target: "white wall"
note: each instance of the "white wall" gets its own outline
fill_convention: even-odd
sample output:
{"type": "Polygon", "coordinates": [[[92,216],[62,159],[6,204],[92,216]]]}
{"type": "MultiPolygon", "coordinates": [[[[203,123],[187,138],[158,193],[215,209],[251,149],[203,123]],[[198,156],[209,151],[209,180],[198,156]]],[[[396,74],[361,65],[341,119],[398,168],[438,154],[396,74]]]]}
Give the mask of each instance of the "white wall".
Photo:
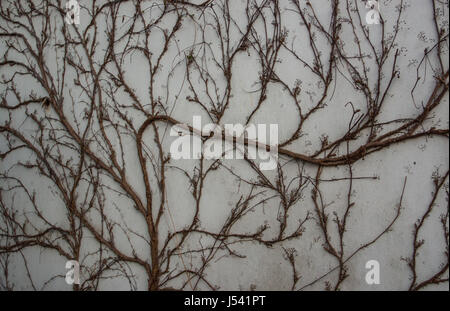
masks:
{"type": "MultiPolygon", "coordinates": [[[[351,201],[355,203],[348,220],[344,246],[346,259],[360,246],[372,240],[385,229],[395,216],[406,177],[401,213],[390,232],[346,262],[349,276],[341,285],[341,290],[407,290],[410,285],[411,272],[403,259],[411,256],[414,224],[426,211],[434,190],[432,176],[437,171],[443,175],[448,169],[448,137],[428,136],[399,143],[365,157],[352,165],[353,177],[378,177],[353,180],[351,201]],[[370,259],[380,262],[381,280],[380,285],[368,285],[365,280],[367,270],[365,265],[370,259]]],[[[323,250],[324,236],[318,225],[311,194],[314,187],[312,182],[304,189],[302,198],[291,208],[287,232],[295,231],[299,219],[303,219],[309,211],[313,218],[305,224],[302,237],[268,247],[259,243],[247,242],[232,244],[232,249],[246,258],[231,257],[222,249],[205,271],[208,281],[223,290],[290,290],[292,285],[292,268],[284,256],[283,248],[296,250],[295,266],[300,277],[295,289],[324,290],[326,281],[334,286],[338,279],[337,270],[328,274],[337,264],[336,260],[323,250]],[[308,287],[304,287],[325,274],[324,278],[308,287]]],[[[406,0],[394,49],[400,49],[397,64],[400,76],[394,80],[378,121],[413,118],[422,112],[421,101],[425,104],[436,82],[431,68],[437,69],[438,61],[433,52],[420,68],[421,79],[415,91],[416,104],[412,100],[411,91],[416,81],[416,72],[425,50],[436,43],[431,1],[406,0]]],[[[174,119],[191,124],[193,115],[201,115],[205,123],[209,122],[206,114],[198,105],[187,102],[186,97],[192,95],[186,75],[187,56],[192,48],[197,61],[208,69],[217,82],[220,98],[224,96],[226,81],[211,59],[209,52],[204,56],[205,40],[220,60],[219,41],[208,23],[214,22],[210,7],[203,14],[198,10],[187,6],[188,13],[195,14],[194,20],[186,18],[170,44],[155,82],[153,100],[159,98],[174,119]]],[[[301,137],[285,148],[309,156],[320,147],[322,135],[327,134],[330,142],[346,133],[351,116],[350,101],[365,114],[367,110],[363,95],[354,90],[346,79],[350,78],[348,66],[339,63],[325,101],[326,106],[305,122],[301,137]]],[[[242,178],[255,181],[258,177],[245,160],[225,160],[222,167],[208,174],[202,193],[199,218],[202,229],[217,232],[226,221],[232,207],[252,188],[232,175],[229,169],[242,178]]],[[[260,98],[257,82],[261,69],[257,52],[251,49],[237,54],[232,67],[232,97],[220,124],[244,122],[260,98]]],[[[193,175],[200,162],[193,160],[172,161],[166,171],[167,203],[160,230],[164,242],[166,230],[181,229],[192,221],[195,204],[187,178],[179,168],[193,175]]],[[[0,172],[17,178],[36,194],[37,206],[55,223],[67,227],[66,210],[60,196],[45,178],[30,170],[14,165],[19,161],[35,161],[30,152],[20,150],[0,160],[0,172]]],[[[48,280],[56,275],[64,276],[66,258],[36,246],[11,255],[9,280],[18,290],[32,288],[23,259],[26,258],[35,287],[39,289],[48,280]]],[[[447,184],[437,197],[433,210],[420,233],[420,238],[426,242],[420,250],[417,262],[418,281],[428,278],[439,270],[441,262],[448,263],[444,253],[445,243],[439,216],[448,212],[448,179],[447,184]]],[[[286,141],[295,130],[300,119],[293,100],[279,84],[271,83],[267,90],[267,98],[250,122],[256,124],[279,124],[279,141],[286,141]]],[[[320,99],[321,91],[317,77],[285,49],[281,47],[275,71],[292,89],[297,79],[302,81],[299,98],[302,108],[306,110],[320,99]]],[[[231,233],[250,233],[266,222],[270,227],[263,237],[269,239],[276,237],[279,224],[277,218],[280,202],[273,191],[259,187],[254,192],[265,190],[260,199],[271,198],[237,223],[231,233]]],[[[127,231],[134,230],[147,238],[145,223],[130,201],[114,191],[119,189],[108,177],[101,179],[114,189],[104,189],[108,215],[127,231]]],[[[321,179],[345,178],[341,181],[321,183],[322,198],[331,219],[335,210],[341,216],[347,204],[349,170],[347,165],[324,168],[321,179]]],[[[313,57],[305,28],[291,2],[279,0],[281,27],[288,30],[287,45],[311,63],[313,57]]],[[[143,56],[135,52],[124,57],[125,78],[143,103],[150,104],[149,85],[149,69],[143,56]]],[[[70,115],[73,103],[75,118],[81,119],[83,108],[89,108],[87,97],[73,82],[75,70],[69,67],[63,89],[65,112],[70,115]]],[[[144,199],[145,193],[134,141],[123,136],[127,176],[139,195],[144,199]]],[[[30,202],[20,189],[7,190],[14,182],[3,178],[0,182],[1,196],[7,207],[22,213],[31,209],[30,202]]],[[[11,118],[13,126],[30,135],[36,134],[36,127],[24,117],[24,109],[13,110],[11,117],[0,107],[0,125],[11,118]]],[[[443,100],[424,124],[424,129],[432,127],[448,129],[448,91],[443,100]]],[[[387,38],[395,25],[399,0],[379,1],[387,38]]],[[[59,76],[64,57],[62,49],[48,47],[44,56],[46,64],[55,77],[59,76]]],[[[38,96],[47,96],[44,88],[31,78],[17,76],[17,87],[26,99],[33,90],[38,96]]],[[[96,40],[99,44],[94,59],[101,63],[107,43],[104,23],[110,16],[98,17],[100,28],[96,40]]],[[[331,1],[310,1],[324,26],[330,27],[331,1]]],[[[229,4],[231,15],[239,26],[245,24],[245,1],[231,0],[229,4]]],[[[297,164],[287,157],[279,156],[287,182],[298,175],[297,164]]],[[[129,283],[121,277],[101,281],[98,289],[130,289],[129,283]]],[[[348,55],[357,51],[351,30],[343,19],[344,28],[341,37],[348,55]]],[[[144,269],[130,263],[130,268],[134,271],[137,289],[147,289],[147,278],[144,269]]],[[[148,244],[134,235],[131,241],[140,257],[150,260],[148,244]]],[[[148,49],[156,55],[161,52],[162,32],[154,28],[148,49]]],[[[166,155],[174,138],[169,136],[170,125],[160,123],[159,127],[166,155]]],[[[199,257],[174,257],[173,269],[182,269],[183,265],[198,265],[199,257]]],[[[207,245],[212,240],[193,235],[184,247],[184,251],[207,245]]],[[[111,104],[113,99],[126,104],[132,102],[122,87],[111,96],[104,95],[104,100],[111,104]]],[[[81,258],[98,247],[85,229],[81,258]]],[[[82,0],[80,30],[88,26],[90,1],[82,0]]],[[[448,36],[448,3],[435,2],[443,14],[439,20],[448,36]]],[[[160,14],[159,1],[148,1],[143,7],[153,7],[145,12],[149,21],[160,14]]],[[[115,242],[129,255],[132,251],[126,237],[116,228],[115,242]]],[[[62,276],[50,282],[45,289],[71,290],[62,276]]],[[[381,25],[369,25],[370,36],[379,52],[381,25]]],[[[315,41],[325,60],[330,47],[325,37],[318,34],[315,41]]],[[[129,4],[123,4],[117,15],[125,16],[122,29],[126,29],[128,19],[135,9],[129,4]]],[[[2,82],[0,90],[8,105],[15,105],[18,101],[2,82]]],[[[153,131],[149,129],[143,139],[151,151],[157,155],[153,131]]],[[[197,73],[192,71],[192,78],[203,102],[208,102],[197,73]]],[[[373,58],[367,61],[370,68],[369,77],[372,88],[376,87],[376,66],[373,58]]],[[[160,199],[154,173],[149,167],[154,197],[154,205],[158,207],[160,199]]],[[[383,88],[392,70],[393,52],[384,66],[383,88]]],[[[303,173],[313,180],[317,171],[317,165],[305,164],[303,173]]],[[[444,66],[448,71],[448,37],[442,44],[444,66]]],[[[0,72],[6,79],[19,69],[2,65],[0,72]]],[[[329,226],[332,243],[338,245],[336,226],[331,220],[329,226]]],[[[0,135],[0,153],[8,151],[6,132],[0,135]]],[[[171,29],[175,17],[169,14],[161,24],[162,28],[171,29]]],[[[55,14],[57,29],[65,27],[75,36],[74,27],[62,24],[61,18],[55,14]]],[[[135,125],[145,121],[144,116],[129,109],[135,125]]],[[[264,37],[263,21],[259,20],[254,27],[255,34],[264,37]]],[[[5,19],[0,19],[0,33],[11,32],[5,19]]],[[[241,35],[232,23],[232,47],[241,35]]],[[[0,37],[0,63],[5,50],[6,37],[0,37]]],[[[184,276],[167,285],[177,288],[187,280],[184,276]]],[[[349,145],[353,151],[365,140],[364,136],[349,145]]],[[[111,79],[104,71],[101,84],[106,88],[111,79]]],[[[30,112],[36,109],[39,116],[44,116],[41,105],[28,107],[30,112]]],[[[367,9],[358,1],[363,24],[367,9]]],[[[277,170],[264,172],[274,182],[277,174],[277,170]]],[[[428,289],[448,290],[447,282],[428,289]]],[[[91,213],[92,222],[100,226],[98,214],[91,213]]],[[[52,30],[51,44],[62,34],[52,30]]],[[[22,60],[24,56],[11,51],[10,57],[22,60]]],[[[398,124],[385,125],[380,133],[386,132],[398,124]]],[[[341,1],[341,15],[346,16],[345,1],[341,1]]],[[[271,34],[271,18],[267,9],[267,25],[271,34]]],[[[201,281],[196,289],[207,290],[207,286],[201,281]]],[[[372,53],[368,44],[362,44],[363,50],[372,53]]],[[[115,137],[112,144],[119,150],[119,141],[115,137]]],[[[91,89],[93,81],[81,81],[91,89]]],[[[89,255],[85,265],[94,264],[89,255]]],[[[79,200],[84,195],[82,186],[79,190],[79,200]]],[[[345,143],[338,152],[345,155],[345,143]]],[[[114,65],[107,66],[115,74],[114,65]]],[[[302,8],[306,7],[305,1],[300,1],[302,8]]],[[[125,42],[119,42],[116,52],[125,42]]],[[[88,66],[86,58],[80,62],[88,66]]],[[[51,110],[47,115],[56,116],[51,110]]],[[[205,161],[206,168],[212,161],[205,161]]],[[[46,226],[40,222],[34,226],[46,226]]]]}

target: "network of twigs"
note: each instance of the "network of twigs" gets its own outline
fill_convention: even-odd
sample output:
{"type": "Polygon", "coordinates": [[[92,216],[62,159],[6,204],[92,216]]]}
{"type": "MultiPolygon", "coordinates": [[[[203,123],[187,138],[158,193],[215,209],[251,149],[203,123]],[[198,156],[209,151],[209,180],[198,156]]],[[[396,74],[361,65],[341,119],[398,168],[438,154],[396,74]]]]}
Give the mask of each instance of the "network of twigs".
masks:
{"type": "MultiPolygon", "coordinates": [[[[346,248],[348,219],[357,205],[352,194],[356,178],[355,165],[362,160],[391,146],[433,137],[448,141],[449,129],[434,125],[435,112],[448,102],[448,1],[428,0],[419,5],[433,18],[433,40],[415,64],[416,76],[400,75],[403,54],[397,42],[402,29],[406,2],[399,0],[395,16],[387,21],[382,17],[379,25],[368,27],[364,21],[365,2],[350,0],[329,0],[326,10],[314,1],[245,0],[239,16],[230,7],[234,1],[160,1],[148,0],[80,1],[82,18],[79,26],[66,23],[65,2],[60,0],[1,0],[0,5],[0,61],[2,99],[0,106],[0,289],[13,289],[17,287],[10,273],[11,261],[22,262],[31,289],[43,289],[62,275],[53,275],[41,285],[34,280],[26,251],[33,248],[52,252],[66,259],[81,262],[82,284],[72,286],[74,290],[94,290],[115,277],[127,280],[131,289],[138,289],[136,271],[144,272],[148,290],[219,289],[208,279],[207,272],[220,256],[245,257],[233,247],[240,243],[254,243],[267,248],[278,246],[292,270],[292,290],[304,289],[324,280],[327,289],[339,290],[350,274],[348,263],[357,254],[370,247],[391,231],[400,214],[407,180],[399,177],[403,185],[392,221],[370,240],[353,250],[346,248]],[[264,172],[249,158],[242,160],[252,174],[242,174],[219,161],[196,160],[193,172],[175,166],[165,143],[167,126],[183,123],[173,115],[174,103],[169,98],[196,109],[208,117],[208,122],[223,124],[226,112],[234,108],[236,60],[243,56],[254,59],[259,67],[254,101],[243,122],[250,124],[267,104],[271,88],[278,86],[297,112],[298,122],[291,133],[279,143],[280,164],[274,175],[264,172]],[[205,207],[203,199],[208,181],[217,171],[247,186],[218,230],[209,230],[199,221],[205,207]],[[308,123],[327,111],[338,82],[345,81],[348,91],[345,120],[350,120],[345,128],[323,136],[315,152],[301,153],[294,148],[307,132],[308,123]],[[303,238],[308,223],[320,232],[323,251],[335,261],[335,268],[309,282],[301,282],[297,251],[284,245],[303,238]],[[168,190],[172,169],[181,173],[191,192],[193,201],[178,203],[191,211],[189,220],[175,221],[170,209],[168,190]],[[415,114],[387,121],[381,116],[391,103],[390,94],[398,92],[397,85],[407,79],[411,85],[409,101],[417,107],[415,114]],[[339,212],[329,212],[322,184],[347,182],[346,207],[339,212]],[[279,207],[278,215],[249,232],[239,231],[236,226],[252,217],[252,212],[264,206],[279,207]],[[144,98],[136,88],[136,79],[129,73],[130,59],[147,69],[144,98]],[[303,71],[296,82],[285,78],[279,69],[281,57],[290,57],[292,69],[300,65],[303,71]],[[301,52],[283,19],[286,9],[303,35],[301,52]],[[123,218],[111,215],[115,205],[119,214],[131,213],[140,219],[140,230],[130,226],[123,218]],[[321,175],[330,168],[343,167],[349,174],[344,179],[326,179],[321,175]],[[55,220],[47,204],[50,197],[58,198],[62,219],[55,220]],[[184,90],[189,95],[179,98],[171,80],[184,74],[184,90]],[[51,192],[41,193],[23,175],[50,184],[51,192]],[[179,48],[179,37],[195,33],[195,45],[179,48]],[[299,208],[307,212],[293,223],[288,219],[299,208]],[[316,86],[313,96],[306,91],[308,81],[316,86]],[[418,91],[426,81],[427,92],[418,91]]],[[[404,258],[410,270],[410,291],[448,281],[448,173],[434,174],[431,182],[435,187],[430,202],[417,223],[411,225],[411,256],[404,258]],[[416,262],[424,240],[420,237],[424,224],[442,196],[446,197],[447,205],[440,224],[446,244],[441,247],[444,260],[433,275],[420,276],[416,262]]]]}

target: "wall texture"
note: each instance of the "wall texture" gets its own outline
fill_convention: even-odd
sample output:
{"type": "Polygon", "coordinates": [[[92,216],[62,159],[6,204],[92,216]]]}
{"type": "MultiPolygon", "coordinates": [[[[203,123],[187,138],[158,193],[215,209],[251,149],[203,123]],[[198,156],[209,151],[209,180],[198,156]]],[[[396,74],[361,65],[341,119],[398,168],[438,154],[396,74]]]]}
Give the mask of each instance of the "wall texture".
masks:
{"type": "MultiPolygon", "coordinates": [[[[449,128],[448,0],[385,0],[381,1],[329,0],[131,1],[68,1],[43,1],[1,0],[0,11],[0,289],[71,290],[158,290],[166,288],[188,290],[448,290],[448,242],[449,234],[448,143],[449,128]],[[222,143],[222,136],[198,135],[201,129],[192,122],[199,115],[203,124],[278,125],[277,166],[272,170],[260,170],[261,159],[238,158],[241,154],[219,159],[175,159],[170,151],[180,137],[170,135],[174,124],[187,124],[186,139],[207,144],[222,143]],[[78,261],[80,285],[66,283],[66,261],[78,261]]],[[[269,137],[257,136],[256,141],[269,141],[269,137]]]]}

